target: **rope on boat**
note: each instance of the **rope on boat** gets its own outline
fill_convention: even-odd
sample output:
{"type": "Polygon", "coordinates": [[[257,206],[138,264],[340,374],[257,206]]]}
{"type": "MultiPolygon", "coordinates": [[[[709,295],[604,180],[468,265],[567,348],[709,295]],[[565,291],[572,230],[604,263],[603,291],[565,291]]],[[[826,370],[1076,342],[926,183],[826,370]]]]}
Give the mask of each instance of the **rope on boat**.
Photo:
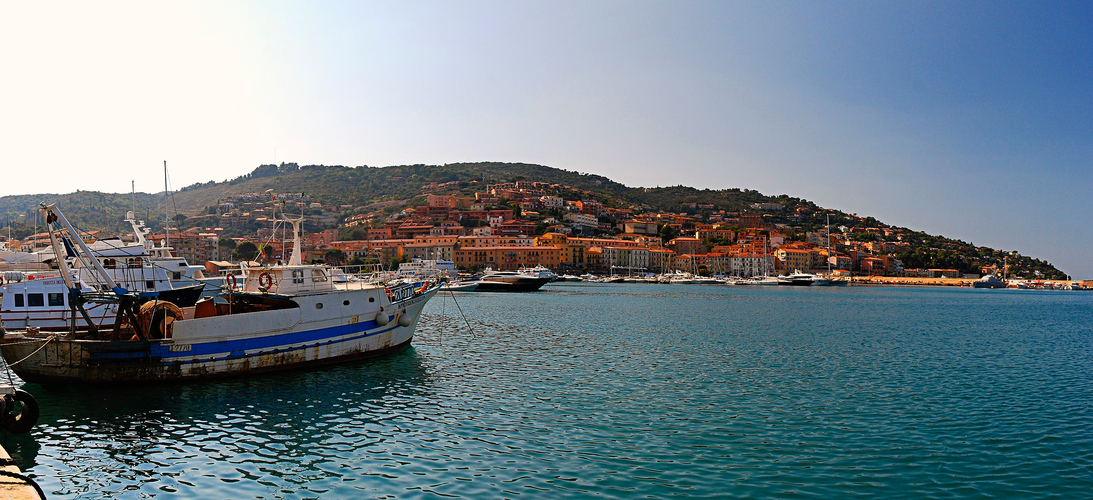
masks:
{"type": "Polygon", "coordinates": [[[50,334],[47,338],[37,339],[15,342],[4,342],[0,345],[8,346],[19,345],[32,344],[49,340],[48,337],[56,336],[56,334],[50,334]]]}
{"type": "Polygon", "coordinates": [[[43,349],[48,343],[56,339],[58,335],[50,335],[37,349],[25,357],[13,363],[8,363],[7,365],[9,368],[17,365],[33,356],[43,349]]]}

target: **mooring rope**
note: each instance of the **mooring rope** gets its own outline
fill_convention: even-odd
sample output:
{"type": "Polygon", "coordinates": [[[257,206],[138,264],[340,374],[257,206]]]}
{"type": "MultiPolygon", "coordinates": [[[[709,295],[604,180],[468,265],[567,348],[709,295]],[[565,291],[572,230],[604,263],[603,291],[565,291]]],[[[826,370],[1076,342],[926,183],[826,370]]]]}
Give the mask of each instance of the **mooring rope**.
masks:
{"type": "Polygon", "coordinates": [[[472,339],[476,339],[476,335],[473,328],[467,319],[457,301],[455,298],[454,292],[449,288],[448,291],[452,298],[454,303],[459,311],[461,316],[464,320],[472,336],[472,339]]]}
{"type": "MultiPolygon", "coordinates": [[[[25,357],[13,363],[8,363],[7,365],[9,368],[17,365],[33,356],[43,349],[48,343],[56,339],[58,335],[50,335],[37,349],[25,357]]],[[[8,345],[13,345],[17,343],[13,343],[8,345]]]]}

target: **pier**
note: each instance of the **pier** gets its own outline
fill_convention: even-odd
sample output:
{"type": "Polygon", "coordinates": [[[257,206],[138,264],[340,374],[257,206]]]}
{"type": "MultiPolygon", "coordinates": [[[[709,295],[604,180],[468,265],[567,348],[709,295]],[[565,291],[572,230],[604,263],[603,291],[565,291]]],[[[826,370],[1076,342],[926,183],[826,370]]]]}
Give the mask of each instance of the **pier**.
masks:
{"type": "MultiPolygon", "coordinates": [[[[0,498],[8,500],[39,500],[43,498],[31,484],[19,478],[6,475],[0,475],[0,498]]],[[[0,445],[0,463],[3,464],[0,470],[10,473],[23,475],[21,471],[11,458],[6,450],[0,445]]]]}

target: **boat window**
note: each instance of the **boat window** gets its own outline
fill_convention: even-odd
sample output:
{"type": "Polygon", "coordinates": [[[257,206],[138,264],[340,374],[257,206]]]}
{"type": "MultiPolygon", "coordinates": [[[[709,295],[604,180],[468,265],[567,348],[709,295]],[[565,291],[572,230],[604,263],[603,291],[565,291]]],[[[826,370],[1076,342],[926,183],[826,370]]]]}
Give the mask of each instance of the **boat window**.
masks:
{"type": "Polygon", "coordinates": [[[350,303],[350,301],[348,300],[344,300],[343,303],[343,305],[348,306],[350,303]]]}
{"type": "Polygon", "coordinates": [[[178,281],[176,280],[181,280],[182,276],[183,275],[179,272],[175,272],[173,273],[173,277],[172,279],[178,281]]]}
{"type": "Polygon", "coordinates": [[[31,293],[27,295],[28,307],[40,307],[44,306],[44,295],[41,293],[31,293]]]}
{"type": "Polygon", "coordinates": [[[325,275],[322,270],[315,269],[317,270],[313,270],[312,275],[313,275],[312,280],[314,282],[323,282],[327,281],[327,277],[325,275]]]}
{"type": "Polygon", "coordinates": [[[155,285],[154,281],[150,280],[145,282],[145,289],[148,290],[153,290],[155,289],[155,285]]]}
{"type": "Polygon", "coordinates": [[[128,263],[128,267],[133,268],[140,268],[142,267],[142,263],[141,259],[137,258],[133,258],[135,259],[129,259],[127,265],[128,263]]]}
{"type": "Polygon", "coordinates": [[[375,298],[373,297],[369,297],[369,302],[374,302],[375,300],[375,298]]]}
{"type": "Polygon", "coordinates": [[[48,306],[64,306],[64,293],[48,293],[48,306]]]}
{"type": "Polygon", "coordinates": [[[114,259],[104,259],[103,264],[104,268],[107,269],[114,269],[115,267],[115,263],[114,259]]]}
{"type": "Polygon", "coordinates": [[[322,309],[324,307],[322,303],[316,303],[315,307],[317,308],[315,309],[322,309]]]}
{"type": "Polygon", "coordinates": [[[25,307],[24,296],[23,294],[15,294],[14,297],[15,303],[15,307],[25,307]]]}

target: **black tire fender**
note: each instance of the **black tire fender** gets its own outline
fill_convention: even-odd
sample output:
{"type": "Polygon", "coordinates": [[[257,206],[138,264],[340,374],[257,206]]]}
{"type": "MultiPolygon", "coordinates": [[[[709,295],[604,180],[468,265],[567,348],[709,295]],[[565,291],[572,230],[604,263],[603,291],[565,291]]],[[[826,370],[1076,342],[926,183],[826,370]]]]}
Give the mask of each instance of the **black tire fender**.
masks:
{"type": "Polygon", "coordinates": [[[21,389],[16,389],[11,398],[15,404],[4,417],[5,429],[14,434],[26,433],[36,424],[40,414],[38,404],[31,394],[21,389]],[[11,413],[16,407],[20,410],[18,415],[12,415],[11,413]]]}

